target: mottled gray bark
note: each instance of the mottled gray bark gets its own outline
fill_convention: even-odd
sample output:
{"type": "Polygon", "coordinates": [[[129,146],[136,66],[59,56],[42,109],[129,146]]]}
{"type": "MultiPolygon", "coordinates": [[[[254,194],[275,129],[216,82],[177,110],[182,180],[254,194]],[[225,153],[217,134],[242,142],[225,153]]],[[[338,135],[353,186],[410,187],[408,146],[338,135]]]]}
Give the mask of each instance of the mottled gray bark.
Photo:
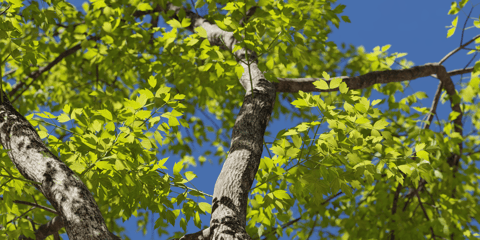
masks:
{"type": "Polygon", "coordinates": [[[275,89],[272,83],[262,78],[254,88],[254,97],[251,93],[245,97],[244,101],[236,120],[233,130],[230,151],[215,185],[213,197],[212,216],[210,224],[213,239],[250,239],[244,229],[246,225],[246,217],[249,191],[251,187],[259,166],[263,148],[263,139],[265,130],[272,112],[275,98],[275,89]]]}
{"type": "MultiPolygon", "coordinates": [[[[258,169],[263,149],[263,139],[266,127],[272,114],[276,93],[274,84],[266,80],[263,74],[258,67],[256,53],[245,48],[235,52],[236,59],[245,70],[239,81],[246,91],[243,104],[237,117],[233,128],[231,144],[229,153],[215,185],[212,203],[212,214],[209,229],[194,234],[186,235],[181,239],[251,239],[245,230],[248,199],[249,192],[258,169]]],[[[210,23],[203,18],[190,11],[186,10],[188,16],[191,20],[190,31],[199,26],[207,30],[207,37],[211,45],[216,45],[232,51],[238,41],[233,37],[233,33],[224,31],[214,24],[210,23]]],[[[177,13],[181,8],[168,4],[166,10],[172,10],[177,13]]],[[[256,8],[252,8],[247,15],[252,16],[256,8]]]]}
{"type": "Polygon", "coordinates": [[[58,157],[51,153],[42,141],[33,127],[22,115],[15,110],[3,92],[3,100],[0,104],[0,142],[5,149],[9,150],[8,155],[23,177],[31,181],[38,182],[34,185],[46,198],[52,205],[59,214],[61,220],[66,229],[69,239],[73,240],[96,239],[100,240],[110,239],[114,239],[108,230],[100,211],[92,195],[84,184],[58,157]]]}

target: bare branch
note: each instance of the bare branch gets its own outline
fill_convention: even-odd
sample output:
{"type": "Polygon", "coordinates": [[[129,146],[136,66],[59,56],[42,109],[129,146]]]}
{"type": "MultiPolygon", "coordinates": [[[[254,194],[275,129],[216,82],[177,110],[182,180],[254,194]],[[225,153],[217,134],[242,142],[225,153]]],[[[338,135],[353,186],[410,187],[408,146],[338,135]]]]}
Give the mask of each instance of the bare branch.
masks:
{"type": "Polygon", "coordinates": [[[450,57],[457,52],[473,42],[478,38],[480,37],[480,35],[478,35],[476,36],[466,43],[453,50],[444,57],[439,63],[440,64],[442,64],[444,62],[450,57]]]}
{"type": "Polygon", "coordinates": [[[188,234],[178,239],[174,239],[177,240],[195,240],[210,239],[210,233],[211,235],[210,228],[206,228],[206,229],[200,231],[192,234],[188,234]]]}
{"type": "Polygon", "coordinates": [[[449,77],[450,76],[452,76],[468,73],[473,72],[474,68],[472,67],[468,67],[470,68],[459,69],[453,70],[448,72],[449,77]]]}
{"type": "MultiPolygon", "coordinates": [[[[18,200],[14,200],[13,203],[26,205],[31,206],[42,209],[44,210],[52,213],[58,215],[58,212],[53,209],[38,204],[25,201],[18,200]]],[[[0,200],[3,200],[3,197],[0,197],[0,200]]]]}
{"type": "Polygon", "coordinates": [[[464,25],[462,29],[461,39],[460,43],[460,47],[463,43],[463,39],[466,25],[470,17],[474,7],[472,7],[466,19],[465,20],[464,25]]]}

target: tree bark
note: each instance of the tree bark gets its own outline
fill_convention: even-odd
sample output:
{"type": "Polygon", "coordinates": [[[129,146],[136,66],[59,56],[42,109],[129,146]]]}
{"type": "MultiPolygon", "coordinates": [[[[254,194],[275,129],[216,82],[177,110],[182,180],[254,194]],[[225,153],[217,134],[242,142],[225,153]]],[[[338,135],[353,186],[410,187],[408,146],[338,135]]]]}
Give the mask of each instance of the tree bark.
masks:
{"type": "Polygon", "coordinates": [[[262,78],[254,89],[254,95],[250,94],[246,95],[233,129],[230,151],[215,185],[212,204],[212,216],[210,224],[213,239],[251,239],[245,232],[248,197],[253,181],[257,172],[261,157],[263,148],[263,139],[265,130],[272,112],[275,99],[275,89],[273,84],[262,78]]]}
{"type": "Polygon", "coordinates": [[[2,92],[3,99],[0,105],[0,142],[5,149],[9,150],[8,154],[13,163],[22,175],[27,179],[39,183],[34,185],[46,198],[60,215],[59,215],[66,229],[69,239],[74,240],[90,239],[95,240],[115,239],[108,230],[100,211],[92,195],[82,181],[77,177],[73,171],[47,148],[31,124],[19,113],[15,110],[4,92],[2,92]]]}

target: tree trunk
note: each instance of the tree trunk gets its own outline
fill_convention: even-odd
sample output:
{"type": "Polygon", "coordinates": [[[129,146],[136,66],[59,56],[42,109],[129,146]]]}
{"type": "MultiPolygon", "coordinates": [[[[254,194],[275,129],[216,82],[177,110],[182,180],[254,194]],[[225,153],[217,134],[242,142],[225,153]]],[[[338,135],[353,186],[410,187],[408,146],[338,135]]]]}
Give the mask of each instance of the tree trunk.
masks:
{"type": "Polygon", "coordinates": [[[31,124],[19,113],[14,109],[3,91],[3,100],[0,104],[0,142],[5,149],[9,150],[8,155],[21,174],[27,179],[31,181],[36,182],[35,186],[46,198],[52,205],[59,214],[70,240],[79,240],[90,239],[95,240],[116,239],[109,232],[99,209],[92,195],[82,181],[77,177],[73,171],[47,148],[31,124]]]}
{"type": "Polygon", "coordinates": [[[254,95],[250,94],[246,95],[242,106],[238,115],[233,129],[231,145],[228,156],[215,185],[212,203],[212,215],[210,225],[210,230],[212,239],[251,239],[245,232],[248,199],[249,193],[260,163],[263,147],[263,139],[266,127],[272,112],[275,99],[275,88],[272,83],[264,79],[260,79],[254,89],[254,95]]]}

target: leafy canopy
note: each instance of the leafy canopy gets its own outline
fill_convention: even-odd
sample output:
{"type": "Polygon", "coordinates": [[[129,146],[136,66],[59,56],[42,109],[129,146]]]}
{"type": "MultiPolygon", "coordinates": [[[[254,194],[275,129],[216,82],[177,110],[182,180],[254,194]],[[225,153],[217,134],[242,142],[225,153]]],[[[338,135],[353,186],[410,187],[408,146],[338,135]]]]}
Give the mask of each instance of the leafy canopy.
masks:
{"type": "MultiPolygon", "coordinates": [[[[463,111],[471,119],[475,132],[464,137],[455,132],[452,121],[459,115],[454,112],[446,119],[433,122],[441,128],[424,128],[422,119],[430,110],[417,104],[428,96],[420,90],[398,100],[396,93],[404,91],[408,83],[391,83],[362,90],[349,90],[344,81],[328,74],[355,75],[394,68],[395,61],[404,67],[412,66],[403,53],[388,54],[389,45],[374,48],[372,52],[327,41],[332,27],[351,20],[341,14],[345,6],[333,1],[300,0],[286,1],[267,0],[236,2],[221,0],[198,0],[193,7],[189,1],[169,1],[174,5],[195,11],[224,30],[233,33],[238,42],[232,51],[209,43],[205,29],[198,27],[190,32],[191,20],[183,9],[177,14],[154,10],[165,6],[167,1],[98,0],[83,3],[82,10],[63,0],[32,1],[28,4],[18,0],[8,0],[0,5],[0,60],[3,89],[14,102],[14,106],[31,122],[46,145],[65,162],[90,189],[111,231],[121,233],[125,230],[116,220],[143,217],[138,223],[145,233],[149,213],[159,213],[154,225],[159,235],[168,234],[165,227],[179,223],[184,232],[173,233],[177,237],[184,235],[191,219],[199,229],[208,224],[199,217],[211,212],[210,195],[188,184],[196,177],[197,165],[216,158],[220,164],[226,157],[230,141],[229,135],[245,92],[237,80],[244,72],[233,53],[245,47],[258,53],[259,66],[269,81],[290,77],[324,77],[314,84],[320,91],[339,88],[338,92],[316,94],[304,92],[279,94],[272,118],[274,122],[288,117],[303,120],[298,126],[275,133],[267,132],[266,148],[250,194],[247,231],[252,236],[294,235],[302,239],[307,238],[312,226],[318,223],[322,228],[338,227],[341,238],[384,239],[394,230],[398,239],[422,239],[432,233],[445,238],[451,235],[478,238],[478,228],[471,224],[471,218],[479,215],[478,170],[473,162],[478,159],[478,109],[479,79],[477,73],[457,88],[462,97],[463,111]],[[404,185],[403,194],[418,188],[422,178],[429,183],[418,199],[403,198],[399,200],[406,209],[393,215],[390,210],[397,186],[404,185]],[[458,143],[463,143],[462,166],[456,174],[446,161],[452,154],[461,154],[458,143]],[[258,6],[254,16],[239,24],[251,6],[258,6]],[[420,202],[427,202],[424,214],[414,213],[420,202]],[[208,146],[195,157],[191,146],[208,146]],[[370,100],[373,91],[379,98],[370,100]],[[285,226],[298,217],[302,220],[285,226]]],[[[14,240],[21,234],[33,238],[33,228],[24,215],[31,207],[17,202],[35,200],[38,205],[49,206],[44,197],[18,171],[2,149],[0,192],[0,215],[1,233],[14,240]]],[[[43,224],[55,214],[36,208],[26,215],[43,224]]],[[[457,14],[467,1],[453,4],[449,14],[457,14]]],[[[446,36],[454,35],[458,20],[456,16],[446,36]]]]}

